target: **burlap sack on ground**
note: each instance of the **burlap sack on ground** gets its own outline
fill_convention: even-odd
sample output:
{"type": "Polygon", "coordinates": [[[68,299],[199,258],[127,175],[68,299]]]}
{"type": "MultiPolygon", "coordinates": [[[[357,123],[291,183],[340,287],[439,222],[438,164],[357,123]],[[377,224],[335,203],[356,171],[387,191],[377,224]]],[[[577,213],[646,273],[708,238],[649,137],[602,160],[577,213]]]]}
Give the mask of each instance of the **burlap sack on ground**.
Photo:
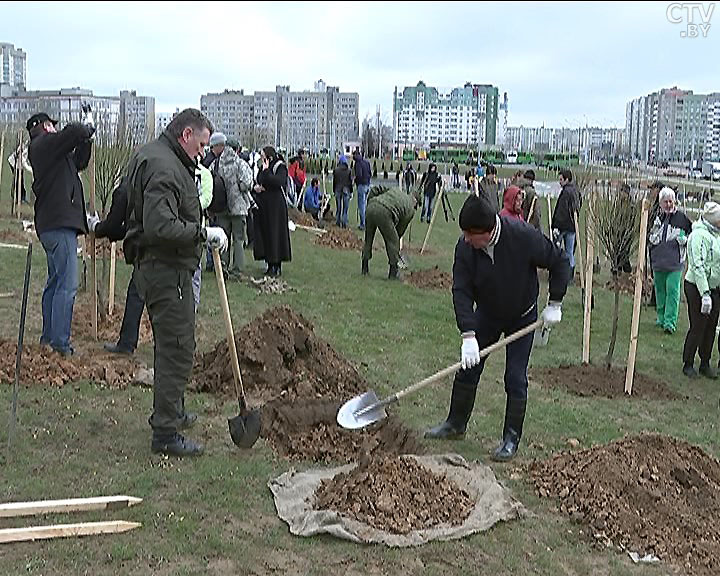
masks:
{"type": "Polygon", "coordinates": [[[462,524],[455,526],[442,524],[431,529],[412,531],[406,534],[393,534],[340,515],[333,511],[313,509],[315,492],[322,480],[333,478],[336,474],[351,470],[355,465],[347,465],[324,470],[309,470],[305,472],[290,471],[267,483],[273,494],[279,517],[287,523],[292,534],[306,536],[328,533],[340,538],[360,543],[380,543],[393,547],[403,547],[418,546],[434,540],[453,540],[490,529],[496,523],[526,516],[527,511],[497,480],[492,470],[480,462],[468,463],[462,456],[455,454],[443,455],[412,456],[422,465],[436,473],[444,474],[468,493],[475,505],[468,518],[462,524]]]}

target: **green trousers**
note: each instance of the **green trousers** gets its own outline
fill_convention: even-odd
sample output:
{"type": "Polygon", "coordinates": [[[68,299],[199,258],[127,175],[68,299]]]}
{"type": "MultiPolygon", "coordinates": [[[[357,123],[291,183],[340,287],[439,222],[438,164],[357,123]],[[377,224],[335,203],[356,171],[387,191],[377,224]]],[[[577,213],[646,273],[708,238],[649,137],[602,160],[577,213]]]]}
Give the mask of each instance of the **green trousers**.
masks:
{"type": "Polygon", "coordinates": [[[246,240],[246,216],[232,215],[226,212],[222,214],[217,215],[217,225],[224,229],[230,245],[229,249],[221,253],[221,260],[226,270],[233,273],[241,273],[244,269],[244,243],[246,240]],[[233,261],[231,266],[230,261],[231,253],[233,261]]]}
{"type": "Polygon", "coordinates": [[[675,332],[677,325],[678,313],[680,297],[680,289],[682,277],[682,270],[677,270],[672,272],[654,271],[654,282],[656,298],[657,324],[670,332],[675,332]]]}
{"type": "Polygon", "coordinates": [[[134,272],[138,292],[145,301],[153,330],[154,348],[154,387],[153,412],[149,420],[155,436],[170,436],[176,433],[179,419],[183,416],[183,395],[192,370],[195,347],[195,315],[192,282],[193,271],[175,268],[156,260],[147,260],[136,264],[134,272]]]}
{"type": "Polygon", "coordinates": [[[362,259],[369,261],[372,257],[372,248],[375,236],[377,230],[379,230],[383,238],[385,244],[388,261],[390,266],[397,266],[399,260],[400,248],[400,239],[403,235],[412,219],[412,213],[406,220],[395,223],[389,210],[384,206],[374,203],[370,203],[366,209],[366,223],[363,252],[362,259]]]}

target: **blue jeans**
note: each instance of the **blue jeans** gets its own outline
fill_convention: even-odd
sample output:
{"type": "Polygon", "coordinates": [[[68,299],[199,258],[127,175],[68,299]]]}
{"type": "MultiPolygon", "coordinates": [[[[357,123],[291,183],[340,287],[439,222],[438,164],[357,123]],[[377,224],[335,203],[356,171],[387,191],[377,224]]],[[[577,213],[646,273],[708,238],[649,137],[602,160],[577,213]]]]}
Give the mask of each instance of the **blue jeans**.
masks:
{"type": "Polygon", "coordinates": [[[421,214],[421,222],[426,216],[426,220],[429,224],[431,218],[435,197],[434,196],[424,195],[424,202],[421,214]]]}
{"type": "Polygon", "coordinates": [[[53,349],[66,352],[71,350],[71,326],[74,301],[77,290],[78,278],[77,253],[77,231],[69,228],[60,228],[41,233],[39,237],[47,256],[48,277],[42,298],[42,315],[43,323],[41,343],[50,344],[53,349]]]}
{"type": "Polygon", "coordinates": [[[365,185],[358,184],[357,187],[358,200],[359,218],[359,227],[363,230],[365,227],[365,218],[367,202],[367,198],[369,190],[369,184],[365,185]]]}
{"type": "Polygon", "coordinates": [[[569,259],[571,268],[575,267],[574,249],[575,241],[575,232],[563,231],[560,233],[563,243],[564,249],[569,259]]]}
{"type": "Polygon", "coordinates": [[[350,199],[350,191],[346,186],[340,191],[335,193],[336,205],[336,224],[341,227],[346,228],[348,223],[348,210],[350,199]]]}

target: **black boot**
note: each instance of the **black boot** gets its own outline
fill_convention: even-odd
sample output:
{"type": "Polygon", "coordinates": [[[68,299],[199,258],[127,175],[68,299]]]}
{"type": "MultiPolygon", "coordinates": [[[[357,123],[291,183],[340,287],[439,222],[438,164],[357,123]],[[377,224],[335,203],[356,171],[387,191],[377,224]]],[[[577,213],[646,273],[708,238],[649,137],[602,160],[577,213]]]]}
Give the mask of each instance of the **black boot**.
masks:
{"type": "Polygon", "coordinates": [[[176,433],[177,434],[167,436],[161,435],[153,435],[151,447],[152,452],[181,457],[186,456],[195,456],[203,454],[203,447],[195,442],[176,433]]]}
{"type": "Polygon", "coordinates": [[[449,414],[446,421],[426,431],[423,437],[431,439],[454,439],[464,437],[467,425],[474,406],[476,391],[476,386],[473,387],[461,384],[456,381],[453,385],[449,414]]]}
{"type": "Polygon", "coordinates": [[[507,396],[506,408],[502,442],[498,447],[493,454],[492,459],[501,462],[506,462],[512,459],[516,454],[522,434],[523,425],[525,416],[527,400],[507,396]]]}
{"type": "Polygon", "coordinates": [[[389,270],[388,279],[392,279],[397,280],[399,279],[398,270],[398,266],[396,265],[390,265],[389,270]]]}
{"type": "Polygon", "coordinates": [[[699,368],[698,372],[702,375],[709,379],[713,379],[714,381],[718,377],[715,369],[711,367],[708,360],[708,362],[701,362],[699,368]]]}
{"type": "Polygon", "coordinates": [[[685,363],[683,367],[683,374],[689,378],[693,379],[698,377],[698,373],[697,372],[694,368],[692,363],[685,363]]]}
{"type": "Polygon", "coordinates": [[[362,261],[361,275],[368,275],[369,273],[369,261],[364,259],[362,261]]]}

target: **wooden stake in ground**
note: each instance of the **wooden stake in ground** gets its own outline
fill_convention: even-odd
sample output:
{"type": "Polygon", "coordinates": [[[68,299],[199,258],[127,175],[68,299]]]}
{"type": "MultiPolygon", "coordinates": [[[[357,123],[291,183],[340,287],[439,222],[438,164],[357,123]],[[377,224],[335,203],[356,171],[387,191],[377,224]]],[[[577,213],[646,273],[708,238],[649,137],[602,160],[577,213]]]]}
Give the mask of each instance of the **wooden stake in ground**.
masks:
{"type": "Polygon", "coordinates": [[[21,219],[21,204],[24,172],[23,159],[23,144],[24,134],[21,129],[19,132],[19,141],[17,151],[15,157],[15,174],[17,178],[17,184],[15,201],[16,203],[15,213],[18,219],[21,219]]]}
{"type": "Polygon", "coordinates": [[[581,290],[585,291],[585,278],[583,256],[582,246],[578,221],[578,216],[577,212],[573,212],[573,216],[575,231],[577,251],[579,260],[579,268],[580,276],[581,290]]]}
{"type": "Polygon", "coordinates": [[[531,221],[534,214],[534,211],[537,198],[537,194],[534,195],[528,212],[527,222],[531,221]]]}
{"type": "Polygon", "coordinates": [[[635,286],[630,343],[627,366],[625,386],[625,393],[631,396],[633,382],[636,354],[642,295],[645,259],[646,236],[648,220],[649,202],[645,198],[642,203],[642,209],[640,225],[640,231],[638,255],[638,263],[636,271],[635,286]]]}
{"type": "MultiPolygon", "coordinates": [[[[98,309],[97,280],[96,273],[97,269],[96,264],[96,240],[94,232],[89,232],[90,256],[91,261],[90,270],[91,300],[92,325],[94,338],[97,342],[98,336],[98,309]]],[[[94,214],[96,210],[95,203],[95,146],[92,146],[89,167],[89,184],[90,182],[89,206],[90,212],[94,214]]]]}
{"type": "Polygon", "coordinates": [[[121,521],[112,521],[108,522],[94,522],[21,528],[0,529],[0,543],[22,542],[65,537],[85,536],[101,534],[122,533],[141,526],[141,523],[121,521]]]}
{"type": "Polygon", "coordinates": [[[548,208],[548,236],[552,241],[552,209],[550,192],[548,189],[546,197],[548,208]]]}
{"type": "Polygon", "coordinates": [[[65,513],[87,511],[124,509],[138,504],[142,502],[141,498],[120,495],[98,497],[22,502],[0,504],[0,518],[10,518],[28,516],[34,516],[55,513],[65,513]]]}
{"type": "Polygon", "coordinates": [[[110,316],[113,314],[115,301],[116,261],[116,243],[112,241],[110,249],[110,272],[108,296],[108,313],[110,316]]]}
{"type": "Polygon", "coordinates": [[[319,214],[319,221],[323,221],[325,219],[323,218],[325,211],[326,211],[330,201],[330,196],[327,194],[325,173],[326,172],[322,171],[323,195],[323,200],[319,214]]]}
{"type": "Polygon", "coordinates": [[[426,233],[420,252],[421,256],[422,255],[426,247],[429,236],[431,231],[438,211],[438,207],[442,200],[442,196],[444,192],[444,188],[441,186],[440,190],[438,193],[428,229],[426,233]]]}
{"type": "MultiPolygon", "coordinates": [[[[594,255],[594,231],[590,225],[589,218],[586,221],[586,245],[587,250],[586,267],[586,278],[584,308],[583,337],[582,364],[588,364],[590,360],[590,334],[592,301],[593,279],[594,255]]],[[[592,214],[594,198],[594,188],[590,196],[589,201],[588,214],[592,214]]]]}

